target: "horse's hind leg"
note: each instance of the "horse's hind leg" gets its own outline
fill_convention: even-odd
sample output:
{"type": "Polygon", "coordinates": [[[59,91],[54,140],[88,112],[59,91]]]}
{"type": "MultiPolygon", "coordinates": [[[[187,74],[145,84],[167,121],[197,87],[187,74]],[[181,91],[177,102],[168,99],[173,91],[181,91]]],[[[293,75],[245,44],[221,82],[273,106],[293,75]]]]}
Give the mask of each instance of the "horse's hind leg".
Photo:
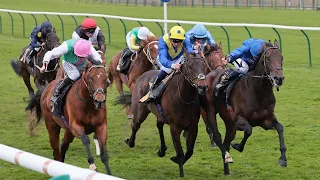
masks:
{"type": "Polygon", "coordinates": [[[286,149],[286,146],[284,140],[283,132],[283,128],[282,124],[277,121],[276,116],[275,119],[273,122],[274,127],[277,131],[279,136],[280,145],[280,149],[281,155],[278,161],[278,164],[282,167],[287,167],[286,149]]]}
{"type": "Polygon", "coordinates": [[[30,80],[30,76],[29,72],[25,69],[22,69],[21,71],[21,75],[23,78],[25,84],[28,89],[29,95],[30,97],[34,95],[34,90],[31,85],[30,80]]]}
{"type": "Polygon", "coordinates": [[[193,151],[194,147],[198,132],[198,125],[194,125],[193,127],[189,129],[187,139],[186,138],[187,150],[185,156],[185,162],[193,155],[193,151]]]}
{"type": "Polygon", "coordinates": [[[158,156],[161,157],[165,156],[165,155],[167,148],[166,144],[165,143],[163,128],[164,124],[163,122],[159,121],[159,119],[157,119],[157,126],[159,133],[161,144],[161,146],[159,150],[158,151],[158,156]]]}
{"type": "Polygon", "coordinates": [[[252,126],[248,123],[247,119],[242,116],[238,116],[238,118],[236,124],[237,129],[245,131],[244,132],[244,136],[240,144],[235,144],[231,143],[231,145],[232,147],[240,152],[243,152],[245,144],[246,144],[247,139],[251,136],[252,132],[252,126]]]}
{"type": "Polygon", "coordinates": [[[96,134],[95,134],[99,142],[100,150],[101,154],[100,155],[101,160],[104,164],[106,169],[107,174],[111,175],[111,171],[109,165],[109,160],[106,146],[107,136],[107,128],[105,124],[102,125],[98,127],[96,131],[96,134]]]}
{"type": "Polygon", "coordinates": [[[181,135],[182,130],[179,130],[174,127],[174,124],[171,124],[170,126],[170,130],[173,142],[176,152],[176,156],[171,157],[171,160],[176,163],[178,164],[180,173],[180,177],[184,177],[184,174],[183,165],[185,162],[185,158],[181,144],[180,137],[180,133],[181,135]]]}
{"type": "Polygon", "coordinates": [[[139,129],[141,125],[147,117],[150,111],[148,109],[145,104],[140,103],[136,103],[136,106],[138,106],[133,108],[135,108],[134,115],[135,113],[133,120],[132,118],[132,123],[131,127],[132,131],[131,137],[125,140],[125,142],[130,146],[128,147],[133,147],[135,146],[135,142],[136,134],[139,129]]]}
{"type": "Polygon", "coordinates": [[[65,158],[66,151],[67,151],[71,142],[73,141],[74,137],[71,132],[72,131],[65,131],[63,141],[62,139],[61,150],[61,159],[62,157],[61,161],[64,162],[65,158]]]}
{"type": "MultiPolygon", "coordinates": [[[[122,96],[124,95],[123,88],[123,84],[120,77],[117,77],[113,80],[115,81],[117,90],[121,97],[122,96]]],[[[133,118],[133,114],[132,113],[131,108],[124,105],[123,106],[126,110],[126,114],[128,119],[132,119],[133,118]]]]}
{"type": "Polygon", "coordinates": [[[51,146],[53,150],[53,154],[54,160],[61,161],[62,161],[59,145],[59,136],[61,127],[52,119],[50,122],[46,120],[46,124],[45,122],[49,134],[50,142],[51,146]]]}

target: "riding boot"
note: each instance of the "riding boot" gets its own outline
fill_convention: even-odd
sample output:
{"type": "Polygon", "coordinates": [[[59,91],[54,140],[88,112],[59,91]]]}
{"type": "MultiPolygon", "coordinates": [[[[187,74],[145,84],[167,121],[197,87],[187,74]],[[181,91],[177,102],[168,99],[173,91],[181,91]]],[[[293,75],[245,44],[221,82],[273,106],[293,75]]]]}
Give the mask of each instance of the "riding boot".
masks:
{"type": "Polygon", "coordinates": [[[161,81],[168,75],[165,71],[161,70],[161,72],[155,77],[150,80],[149,85],[150,83],[149,95],[148,99],[144,102],[150,102],[154,100],[155,98],[156,100],[156,97],[153,92],[153,90],[155,90],[158,86],[161,81]]]}
{"type": "Polygon", "coordinates": [[[30,49],[26,57],[27,62],[27,66],[28,65],[31,67],[33,67],[33,63],[32,60],[34,55],[36,55],[37,51],[33,49],[30,49]]]}
{"type": "Polygon", "coordinates": [[[221,81],[215,86],[215,95],[218,96],[218,95],[222,88],[223,88],[227,85],[235,78],[240,74],[236,71],[232,69],[227,69],[221,77],[221,81]]]}
{"type": "Polygon", "coordinates": [[[116,69],[119,71],[120,71],[121,66],[124,66],[122,65],[126,62],[125,60],[130,57],[132,56],[133,52],[128,48],[126,48],[123,52],[120,57],[119,62],[116,69]]]}
{"type": "Polygon", "coordinates": [[[72,80],[68,77],[66,77],[61,83],[56,86],[58,87],[56,87],[52,97],[50,100],[55,104],[57,105],[58,104],[57,101],[59,98],[59,97],[64,89],[65,88],[74,82],[73,80],[72,80]]]}

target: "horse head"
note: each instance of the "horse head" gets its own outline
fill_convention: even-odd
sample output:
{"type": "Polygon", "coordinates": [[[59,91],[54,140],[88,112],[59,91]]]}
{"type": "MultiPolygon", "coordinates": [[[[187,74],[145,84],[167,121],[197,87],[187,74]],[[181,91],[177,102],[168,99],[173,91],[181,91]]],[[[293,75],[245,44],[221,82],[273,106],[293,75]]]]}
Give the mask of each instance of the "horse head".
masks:
{"type": "Polygon", "coordinates": [[[186,58],[185,62],[182,66],[182,68],[181,72],[193,87],[197,88],[199,94],[201,95],[205,94],[207,87],[207,86],[205,83],[205,67],[206,67],[205,63],[200,55],[196,54],[196,56],[190,55],[186,58]]]}
{"type": "Polygon", "coordinates": [[[147,36],[149,37],[145,40],[142,40],[141,45],[143,47],[140,53],[146,56],[149,62],[151,62],[154,66],[156,63],[156,59],[158,55],[158,42],[156,37],[152,36],[147,36]]]}
{"type": "Polygon", "coordinates": [[[281,86],[283,84],[284,76],[282,71],[283,69],[282,67],[283,57],[280,51],[278,42],[276,39],[273,46],[272,43],[263,43],[263,52],[257,65],[255,71],[262,71],[262,77],[266,79],[271,85],[276,87],[277,88],[281,86]]]}
{"type": "Polygon", "coordinates": [[[88,67],[83,76],[82,77],[83,81],[86,86],[91,97],[94,103],[96,109],[101,109],[105,107],[106,95],[107,79],[107,75],[105,66],[101,65],[93,65],[90,63],[88,63],[88,67]]]}
{"type": "Polygon", "coordinates": [[[219,46],[216,44],[212,45],[206,44],[208,45],[204,46],[204,50],[203,51],[206,63],[207,68],[211,71],[217,69],[224,69],[225,67],[225,66],[222,61],[223,56],[224,57],[222,49],[222,44],[220,41],[219,46]]]}
{"type": "MultiPolygon", "coordinates": [[[[43,47],[43,53],[45,53],[52,50],[60,45],[58,36],[57,35],[54,30],[53,32],[48,33],[45,40],[43,47]]],[[[53,61],[52,59],[48,65],[47,72],[55,71],[57,68],[59,64],[59,58],[57,58],[53,61]]],[[[43,57],[37,59],[37,63],[35,63],[39,66],[42,66],[43,57]]],[[[44,54],[43,55],[44,57],[44,54]]]]}

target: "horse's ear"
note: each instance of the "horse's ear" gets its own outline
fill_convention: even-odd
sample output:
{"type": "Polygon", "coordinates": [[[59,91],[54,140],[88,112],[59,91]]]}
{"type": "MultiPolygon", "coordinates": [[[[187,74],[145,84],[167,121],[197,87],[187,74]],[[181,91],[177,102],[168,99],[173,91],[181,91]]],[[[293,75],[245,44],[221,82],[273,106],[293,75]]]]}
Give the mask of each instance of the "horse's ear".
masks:
{"type": "Polygon", "coordinates": [[[222,42],[220,42],[219,45],[219,49],[222,50],[222,42]]]}
{"type": "Polygon", "coordinates": [[[271,43],[271,40],[269,38],[269,43],[271,43]]]}
{"type": "Polygon", "coordinates": [[[278,48],[279,48],[279,43],[276,38],[274,41],[274,46],[278,48]]]}
{"type": "Polygon", "coordinates": [[[56,30],[54,26],[53,28],[53,32],[56,33],[56,30]]]}

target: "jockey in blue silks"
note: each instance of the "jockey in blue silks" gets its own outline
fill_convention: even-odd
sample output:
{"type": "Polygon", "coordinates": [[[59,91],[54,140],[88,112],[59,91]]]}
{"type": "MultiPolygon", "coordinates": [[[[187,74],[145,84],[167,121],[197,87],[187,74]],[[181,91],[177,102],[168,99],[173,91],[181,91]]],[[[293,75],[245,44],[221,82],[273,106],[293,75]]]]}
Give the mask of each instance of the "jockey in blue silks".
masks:
{"type": "Polygon", "coordinates": [[[238,77],[239,73],[244,74],[253,69],[256,65],[260,57],[263,52],[263,43],[266,42],[262,39],[259,39],[249,38],[242,43],[242,46],[235,49],[231,52],[223,59],[224,63],[224,64],[231,63],[236,67],[237,71],[230,69],[226,70],[222,76],[221,81],[216,86],[216,93],[218,92],[220,88],[226,85],[232,80],[237,77],[238,77]]]}
{"type": "Polygon", "coordinates": [[[199,49],[201,49],[203,51],[204,46],[207,44],[211,45],[215,44],[214,38],[213,37],[210,32],[206,29],[204,25],[200,24],[196,24],[192,29],[186,32],[186,37],[185,41],[188,43],[192,44],[192,47],[195,53],[199,53],[199,49]]]}
{"type": "Polygon", "coordinates": [[[31,33],[30,38],[30,45],[28,53],[26,57],[28,66],[29,65],[32,65],[32,63],[30,63],[33,57],[36,53],[40,51],[42,43],[45,41],[47,34],[50,34],[48,33],[53,32],[53,28],[51,23],[49,21],[45,21],[40,25],[35,27],[31,33]]]}
{"type": "Polygon", "coordinates": [[[186,53],[195,55],[195,54],[189,41],[185,41],[185,30],[180,26],[174,26],[174,27],[170,29],[169,33],[167,33],[162,37],[159,38],[158,43],[158,51],[157,64],[160,68],[161,70],[159,74],[154,78],[151,80],[152,88],[150,88],[150,94],[147,101],[145,102],[149,102],[155,99],[155,97],[152,92],[163,79],[174,70],[179,70],[184,62],[184,58],[183,56],[184,52],[184,48],[188,52],[186,53]]]}

